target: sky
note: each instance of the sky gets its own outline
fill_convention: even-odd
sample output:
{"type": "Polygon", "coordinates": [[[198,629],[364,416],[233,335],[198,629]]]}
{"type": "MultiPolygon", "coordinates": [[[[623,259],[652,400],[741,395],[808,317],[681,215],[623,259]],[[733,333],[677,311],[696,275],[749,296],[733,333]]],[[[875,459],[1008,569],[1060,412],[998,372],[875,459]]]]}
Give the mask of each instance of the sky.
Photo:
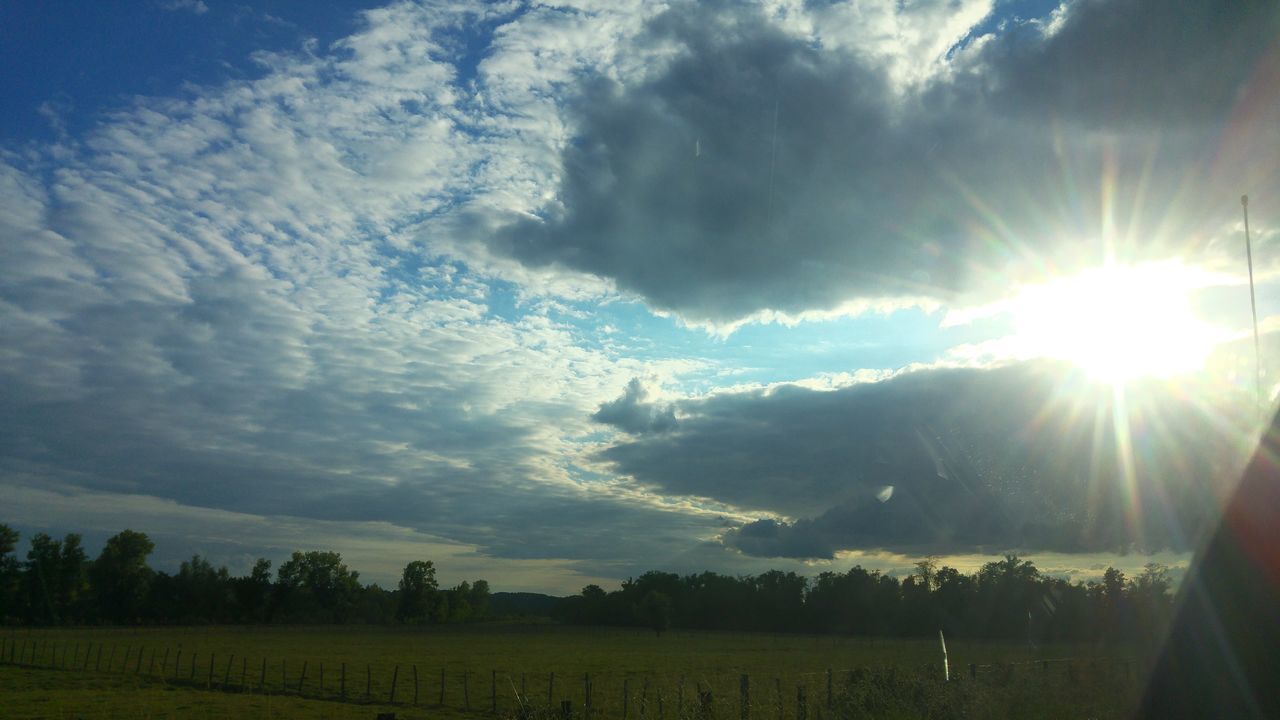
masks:
{"type": "Polygon", "coordinates": [[[678,572],[842,571],[855,564],[901,574],[926,555],[968,570],[999,553],[1018,552],[1051,573],[1080,580],[1153,561],[1183,568],[1246,460],[1280,378],[1280,5],[1265,1],[1003,0],[680,2],[375,2],[160,0],[99,4],[21,0],[0,6],[0,520],[25,534],[81,532],[92,550],[124,527],[149,533],[160,570],[198,553],[238,573],[296,550],[337,549],[364,580],[392,586],[409,560],[434,559],[445,584],[484,576],[496,589],[567,593],[656,569],[678,572]],[[1246,194],[1262,359],[1255,368],[1241,195],[1246,194]]]}

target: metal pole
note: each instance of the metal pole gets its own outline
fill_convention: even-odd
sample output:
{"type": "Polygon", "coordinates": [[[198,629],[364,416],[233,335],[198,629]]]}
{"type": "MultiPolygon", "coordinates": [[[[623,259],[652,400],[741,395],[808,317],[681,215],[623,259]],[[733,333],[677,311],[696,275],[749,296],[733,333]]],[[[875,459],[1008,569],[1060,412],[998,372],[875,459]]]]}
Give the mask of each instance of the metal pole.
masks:
{"type": "Polygon", "coordinates": [[[1241,200],[1244,222],[1250,289],[1251,306],[1255,347],[1255,371],[1256,401],[1260,413],[1262,408],[1262,388],[1260,356],[1260,344],[1257,317],[1251,249],[1251,243],[1248,219],[1248,195],[1242,195],[1241,200]]]}

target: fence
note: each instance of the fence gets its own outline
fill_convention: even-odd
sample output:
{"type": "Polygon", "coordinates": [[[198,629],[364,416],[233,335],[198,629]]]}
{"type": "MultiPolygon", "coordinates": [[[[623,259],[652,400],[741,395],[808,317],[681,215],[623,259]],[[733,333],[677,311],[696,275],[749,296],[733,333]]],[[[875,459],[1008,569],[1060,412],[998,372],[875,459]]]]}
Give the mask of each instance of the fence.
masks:
{"type": "MultiPolygon", "coordinates": [[[[326,664],[228,654],[185,652],[180,648],[112,643],[59,641],[39,638],[0,637],[0,664],[30,668],[99,673],[129,673],[176,685],[213,691],[286,695],[322,701],[434,707],[510,716],[559,715],[564,718],[620,718],[627,720],[705,719],[715,717],[774,720],[821,718],[828,712],[842,687],[858,681],[867,668],[825,670],[784,675],[725,674],[694,676],[657,673],[586,673],[574,676],[494,670],[479,672],[405,664],[393,666],[389,676],[375,676],[372,665],[326,664]]],[[[1103,672],[1132,681],[1134,672],[1132,660],[1095,658],[1056,658],[950,667],[951,682],[1009,683],[1016,677],[1035,676],[1046,682],[1080,683],[1103,672]]],[[[885,668],[891,678],[895,672],[914,673],[921,682],[943,682],[941,662],[923,667],[885,668]]]]}

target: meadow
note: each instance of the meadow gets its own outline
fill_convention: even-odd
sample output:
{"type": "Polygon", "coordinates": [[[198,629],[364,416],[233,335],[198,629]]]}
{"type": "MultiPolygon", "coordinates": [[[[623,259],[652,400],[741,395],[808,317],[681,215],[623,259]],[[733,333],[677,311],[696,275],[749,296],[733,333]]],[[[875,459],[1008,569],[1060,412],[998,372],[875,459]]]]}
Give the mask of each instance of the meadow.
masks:
{"type": "Polygon", "coordinates": [[[1123,717],[1137,688],[1138,663],[1122,649],[1077,645],[1028,646],[1014,643],[954,640],[948,643],[951,682],[945,682],[938,639],[878,639],[755,633],[667,632],[659,636],[644,630],[485,624],[443,627],[236,627],[19,629],[0,632],[0,689],[5,717],[79,718],[248,717],[374,718],[377,712],[395,712],[398,718],[560,715],[565,700],[574,718],[590,705],[591,717],[656,720],[702,717],[706,691],[711,693],[705,712],[717,718],[742,718],[744,690],[749,714],[758,719],[804,720],[831,717],[1123,717]]]}

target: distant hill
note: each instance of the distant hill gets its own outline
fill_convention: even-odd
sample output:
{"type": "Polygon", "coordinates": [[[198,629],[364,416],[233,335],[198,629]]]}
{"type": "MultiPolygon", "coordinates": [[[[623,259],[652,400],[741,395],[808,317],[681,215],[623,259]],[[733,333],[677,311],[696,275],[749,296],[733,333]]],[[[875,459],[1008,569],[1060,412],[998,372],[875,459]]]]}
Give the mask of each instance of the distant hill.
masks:
{"type": "Polygon", "coordinates": [[[555,606],[563,598],[538,593],[520,592],[496,592],[491,595],[489,605],[491,614],[498,616],[550,617],[555,606]]]}

